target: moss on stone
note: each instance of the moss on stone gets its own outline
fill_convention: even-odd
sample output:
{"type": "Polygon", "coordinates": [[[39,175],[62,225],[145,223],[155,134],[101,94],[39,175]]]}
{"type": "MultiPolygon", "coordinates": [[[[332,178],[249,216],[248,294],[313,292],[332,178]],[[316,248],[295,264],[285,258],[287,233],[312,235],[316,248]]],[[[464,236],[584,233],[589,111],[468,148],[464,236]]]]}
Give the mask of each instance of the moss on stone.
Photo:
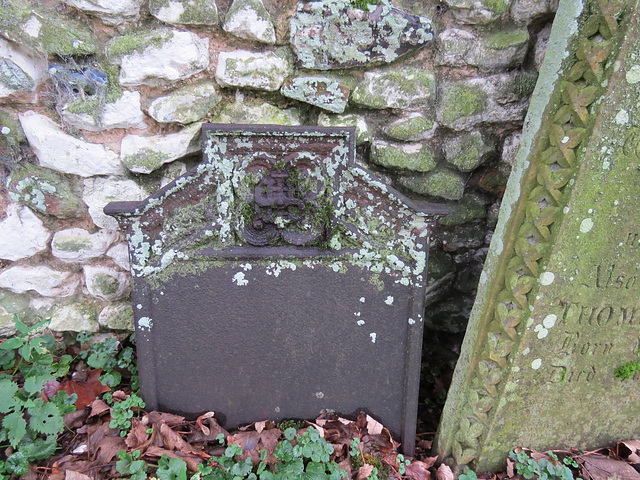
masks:
{"type": "Polygon", "coordinates": [[[427,106],[435,96],[435,77],[433,71],[413,68],[405,68],[368,74],[364,81],[359,85],[352,94],[351,99],[354,103],[372,108],[411,108],[427,106]]]}
{"type": "Polygon", "coordinates": [[[508,8],[510,4],[509,0],[481,0],[483,5],[489,10],[491,10],[494,14],[499,15],[505,12],[508,8]]]}
{"type": "Polygon", "coordinates": [[[55,242],[55,249],[59,250],[71,252],[78,252],[90,248],[92,245],[89,240],[77,239],[73,240],[69,239],[70,240],[66,240],[55,242]]]}
{"type": "Polygon", "coordinates": [[[444,168],[440,168],[436,170],[420,176],[405,176],[398,179],[400,184],[420,194],[439,197],[450,200],[459,200],[463,195],[466,181],[464,177],[454,171],[444,168]]]}
{"type": "Polygon", "coordinates": [[[497,33],[487,38],[484,43],[489,48],[495,50],[504,50],[511,47],[521,45],[529,41],[529,33],[525,30],[516,30],[514,31],[506,31],[497,33]]]}
{"type": "Polygon", "coordinates": [[[481,199],[474,195],[468,195],[470,196],[465,196],[457,202],[450,205],[451,210],[447,215],[438,220],[439,224],[447,226],[460,225],[468,222],[485,218],[487,216],[486,205],[481,199]]]}
{"type": "Polygon", "coordinates": [[[118,303],[110,304],[101,311],[98,320],[99,324],[114,330],[134,330],[134,317],[133,308],[130,302],[122,302],[118,303]]]}
{"type": "Polygon", "coordinates": [[[149,173],[161,167],[166,162],[169,157],[165,154],[149,149],[145,148],[138,153],[125,156],[122,160],[123,164],[131,171],[139,171],[143,170],[149,173]]]}
{"type": "Polygon", "coordinates": [[[470,86],[461,84],[456,84],[445,90],[443,101],[444,105],[443,118],[446,123],[451,123],[458,119],[463,117],[477,114],[483,111],[487,106],[487,94],[479,87],[470,86]]]}
{"type": "Polygon", "coordinates": [[[86,114],[93,115],[97,113],[99,109],[102,105],[102,103],[97,96],[87,96],[84,98],[77,98],[70,102],[66,105],[65,112],[69,113],[78,114],[86,114]]]}
{"type": "Polygon", "coordinates": [[[92,280],[92,286],[101,294],[105,296],[116,294],[120,286],[120,283],[118,279],[108,274],[104,273],[98,273],[92,280]]]}
{"type": "Polygon", "coordinates": [[[41,40],[47,53],[63,56],[91,55],[96,53],[98,49],[98,43],[96,38],[92,31],[86,26],[79,23],[57,17],[55,18],[49,18],[43,23],[40,35],[41,40]]]}
{"type": "Polygon", "coordinates": [[[394,139],[405,141],[416,141],[422,139],[424,135],[435,127],[435,124],[433,120],[422,115],[414,115],[409,117],[403,118],[389,125],[385,130],[386,135],[394,139]]]}
{"type": "Polygon", "coordinates": [[[20,142],[25,142],[26,138],[19,122],[16,114],[11,111],[2,109],[0,112],[0,125],[9,128],[9,133],[0,135],[0,146],[4,146],[12,149],[17,148],[20,142]]]}
{"type": "Polygon", "coordinates": [[[211,120],[215,123],[231,123],[235,124],[242,123],[247,123],[248,119],[251,119],[251,123],[258,124],[297,125],[301,125],[300,111],[296,108],[281,109],[269,103],[256,104],[248,102],[247,103],[235,102],[223,107],[217,115],[211,120]]]}
{"type": "Polygon", "coordinates": [[[356,143],[358,144],[367,143],[372,141],[373,136],[367,124],[364,116],[353,114],[341,114],[333,115],[322,113],[318,118],[318,125],[332,127],[343,126],[347,127],[352,126],[356,126],[356,143]]]}
{"type": "Polygon", "coordinates": [[[133,32],[112,38],[107,45],[107,56],[115,58],[136,53],[141,53],[147,48],[152,46],[158,48],[168,41],[173,37],[173,32],[169,30],[154,30],[150,31],[133,32]]]}
{"type": "Polygon", "coordinates": [[[436,161],[430,148],[426,145],[416,144],[401,145],[383,142],[376,142],[372,145],[371,158],[372,162],[382,166],[390,168],[403,169],[420,172],[427,172],[433,169],[436,165],[436,161]]]}

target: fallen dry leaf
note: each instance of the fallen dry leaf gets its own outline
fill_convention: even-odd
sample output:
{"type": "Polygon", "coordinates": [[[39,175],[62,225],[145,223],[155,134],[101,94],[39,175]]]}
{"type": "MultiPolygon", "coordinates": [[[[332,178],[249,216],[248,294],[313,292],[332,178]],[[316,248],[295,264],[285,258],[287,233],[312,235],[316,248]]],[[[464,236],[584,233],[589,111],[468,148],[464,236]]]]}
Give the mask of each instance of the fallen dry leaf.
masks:
{"type": "Polygon", "coordinates": [[[136,419],[132,419],[132,426],[130,431],[125,438],[125,443],[130,450],[144,450],[152,440],[150,436],[147,432],[149,428],[147,423],[144,423],[140,420],[136,419]]]}
{"type": "Polygon", "coordinates": [[[85,409],[77,410],[73,412],[68,413],[63,416],[63,420],[66,427],[70,429],[75,429],[81,427],[84,423],[87,417],[87,413],[85,409]]]}
{"type": "Polygon", "coordinates": [[[597,454],[591,455],[582,455],[575,457],[576,461],[582,466],[581,475],[584,480],[608,480],[612,478],[617,478],[627,480],[640,480],[640,474],[630,465],[623,461],[610,458],[597,454]]]}
{"type": "Polygon", "coordinates": [[[73,470],[66,470],[65,473],[65,480],[92,480],[94,479],[90,476],[73,470]]]}
{"type": "Polygon", "coordinates": [[[102,372],[101,368],[87,372],[86,381],[72,379],[61,384],[58,389],[64,391],[70,395],[76,393],[78,397],[75,403],[76,409],[80,410],[92,404],[97,397],[103,393],[109,392],[111,389],[100,382],[99,378],[102,372]]]}
{"type": "Polygon", "coordinates": [[[94,462],[95,466],[104,465],[112,461],[117,455],[118,451],[127,448],[124,440],[121,436],[113,437],[104,437],[97,445],[96,449],[96,454],[94,462]]]}
{"type": "Polygon", "coordinates": [[[166,424],[171,427],[184,424],[185,422],[185,417],[168,413],[155,411],[153,411],[148,413],[149,422],[151,425],[162,424],[166,424]]]}
{"type": "Polygon", "coordinates": [[[110,409],[109,405],[107,403],[100,399],[95,399],[91,404],[91,411],[89,415],[89,417],[99,416],[100,415],[104,413],[109,411],[110,409]]]}
{"type": "Polygon", "coordinates": [[[165,454],[170,458],[180,458],[184,460],[189,470],[196,473],[198,465],[203,461],[203,458],[209,458],[209,456],[203,453],[203,456],[188,454],[182,452],[169,450],[156,446],[150,446],[142,456],[145,457],[151,457],[158,458],[165,454]]]}
{"type": "Polygon", "coordinates": [[[627,440],[625,441],[619,442],[617,450],[618,450],[620,456],[628,461],[633,464],[640,464],[640,456],[638,453],[640,450],[640,440],[627,440]]]}
{"type": "Polygon", "coordinates": [[[456,480],[456,478],[454,474],[449,466],[443,463],[438,468],[436,472],[436,479],[439,480],[456,480]]]}
{"type": "Polygon", "coordinates": [[[372,466],[374,465],[366,464],[359,468],[356,478],[356,480],[364,480],[368,478],[372,472],[374,467],[372,466]]]}
{"type": "Polygon", "coordinates": [[[366,414],[367,427],[368,434],[377,435],[381,434],[384,428],[382,424],[374,419],[370,416],[366,414]]]}
{"type": "Polygon", "coordinates": [[[405,476],[413,480],[431,480],[432,476],[429,470],[430,466],[426,463],[421,461],[416,460],[406,467],[405,472],[405,476]]]}

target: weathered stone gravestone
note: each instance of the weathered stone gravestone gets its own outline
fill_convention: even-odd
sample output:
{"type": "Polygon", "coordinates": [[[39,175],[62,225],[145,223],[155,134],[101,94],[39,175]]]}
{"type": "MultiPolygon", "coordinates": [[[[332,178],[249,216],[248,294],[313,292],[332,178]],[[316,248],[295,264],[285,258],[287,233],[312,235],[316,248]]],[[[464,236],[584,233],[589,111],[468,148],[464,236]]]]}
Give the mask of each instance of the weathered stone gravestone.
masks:
{"type": "Polygon", "coordinates": [[[354,128],[344,128],[204,125],[204,162],[142,202],[108,204],[105,210],[128,226],[141,392],[149,408],[168,410],[194,416],[212,410],[227,428],[264,419],[313,418],[324,410],[349,414],[362,408],[371,413],[403,441],[405,451],[413,451],[416,422],[429,220],[416,205],[354,165],[354,128]]]}
{"type": "Polygon", "coordinates": [[[438,453],[451,464],[468,465],[481,471],[502,468],[509,449],[520,446],[538,449],[578,447],[591,448],[625,437],[635,438],[640,430],[640,374],[624,381],[616,373],[618,367],[640,359],[640,171],[640,38],[639,11],[635,1],[604,2],[567,0],[560,4],[539,82],[533,98],[514,172],[510,178],[471,318],[438,434],[438,453]]]}

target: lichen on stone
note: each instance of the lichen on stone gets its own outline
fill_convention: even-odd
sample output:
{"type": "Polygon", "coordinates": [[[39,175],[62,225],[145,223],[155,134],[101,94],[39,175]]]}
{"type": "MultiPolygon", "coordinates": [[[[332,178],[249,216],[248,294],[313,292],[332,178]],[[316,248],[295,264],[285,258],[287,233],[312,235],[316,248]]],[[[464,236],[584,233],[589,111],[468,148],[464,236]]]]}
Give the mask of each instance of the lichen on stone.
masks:
{"type": "Polygon", "coordinates": [[[282,94],[287,97],[305,102],[331,112],[338,113],[342,113],[346,107],[349,94],[349,88],[339,82],[327,77],[320,77],[305,76],[301,77],[296,77],[285,83],[280,90],[282,94]]]}
{"type": "Polygon", "coordinates": [[[437,164],[433,150],[429,146],[420,143],[412,144],[400,144],[381,141],[375,141],[372,143],[371,156],[371,161],[376,164],[388,168],[409,170],[419,172],[427,172],[433,169],[437,164]]]}
{"type": "Polygon", "coordinates": [[[410,67],[405,68],[366,72],[364,79],[353,92],[350,100],[355,104],[378,109],[390,108],[407,109],[417,109],[426,107],[433,104],[436,91],[435,76],[432,70],[421,69],[410,67]]]}
{"type": "Polygon", "coordinates": [[[429,18],[411,15],[392,6],[387,0],[383,0],[380,5],[369,6],[366,11],[356,8],[348,0],[324,0],[304,3],[300,3],[291,21],[291,43],[302,67],[325,70],[329,69],[388,63],[409,52],[425,45],[434,38],[429,18]]]}

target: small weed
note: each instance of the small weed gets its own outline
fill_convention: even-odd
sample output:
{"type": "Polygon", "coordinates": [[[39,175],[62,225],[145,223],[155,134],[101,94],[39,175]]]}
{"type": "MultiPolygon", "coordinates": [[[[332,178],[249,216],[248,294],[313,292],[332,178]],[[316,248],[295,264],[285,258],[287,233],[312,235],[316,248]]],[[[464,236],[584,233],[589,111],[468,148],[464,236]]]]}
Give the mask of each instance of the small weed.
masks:
{"type": "Polygon", "coordinates": [[[351,0],[351,4],[354,8],[364,10],[366,11],[370,5],[379,5],[381,2],[378,0],[351,0]]]}
{"type": "Polygon", "coordinates": [[[521,475],[527,480],[535,478],[541,480],[575,480],[570,466],[576,466],[576,461],[570,458],[566,458],[562,461],[559,460],[558,456],[551,451],[547,453],[550,458],[550,460],[544,458],[537,461],[530,457],[524,452],[517,452],[511,451],[509,455],[515,462],[517,473],[521,475]]]}
{"type": "Polygon", "coordinates": [[[6,340],[0,346],[0,411],[1,422],[0,435],[0,443],[4,449],[10,446],[13,451],[4,462],[0,462],[0,479],[11,472],[20,475],[26,474],[30,462],[49,458],[57,449],[57,436],[64,428],[63,415],[75,410],[74,403],[78,395],[69,396],[66,392],[60,391],[49,397],[47,402],[41,397],[46,385],[67,374],[72,357],[64,354],[55,362],[53,353],[57,346],[55,339],[52,335],[39,333],[48,324],[48,319],[30,327],[21,322],[16,316],[14,320],[18,334],[14,337],[6,340]]]}
{"type": "Polygon", "coordinates": [[[121,449],[118,453],[120,460],[116,462],[116,469],[118,473],[129,476],[131,480],[145,480],[147,477],[147,465],[145,461],[140,459],[141,453],[139,449],[129,453],[121,449]]]}
{"type": "Polygon", "coordinates": [[[631,361],[627,363],[618,367],[614,371],[614,376],[620,379],[625,380],[629,379],[633,377],[636,371],[640,371],[640,361],[631,361]]]}
{"type": "Polygon", "coordinates": [[[184,460],[177,458],[173,458],[169,459],[167,455],[163,454],[160,459],[158,464],[158,468],[156,472],[156,475],[159,480],[187,480],[187,466],[184,460]]]}
{"type": "Polygon", "coordinates": [[[145,407],[145,404],[141,397],[133,391],[130,396],[124,400],[120,401],[114,401],[111,395],[105,395],[105,399],[112,402],[111,420],[109,424],[110,428],[119,428],[121,437],[125,437],[129,432],[132,425],[131,420],[139,411],[145,407]]]}
{"type": "Polygon", "coordinates": [[[458,476],[458,480],[478,480],[478,478],[475,472],[474,471],[469,469],[464,473],[458,476]]]}
{"type": "Polygon", "coordinates": [[[300,429],[304,427],[306,423],[302,420],[288,419],[281,421],[278,425],[277,423],[277,428],[283,431],[287,430],[289,428],[300,429]]]}
{"type": "Polygon", "coordinates": [[[87,344],[89,349],[80,351],[79,357],[86,362],[89,367],[97,369],[102,369],[103,373],[100,378],[101,383],[112,388],[118,386],[122,381],[122,371],[128,371],[131,377],[131,387],[135,392],[138,388],[138,372],[137,365],[135,361],[135,353],[132,346],[127,346],[117,353],[120,346],[118,341],[112,337],[107,337],[104,341],[91,344],[94,335],[84,332],[80,332],[75,340],[82,345],[87,344]]]}

